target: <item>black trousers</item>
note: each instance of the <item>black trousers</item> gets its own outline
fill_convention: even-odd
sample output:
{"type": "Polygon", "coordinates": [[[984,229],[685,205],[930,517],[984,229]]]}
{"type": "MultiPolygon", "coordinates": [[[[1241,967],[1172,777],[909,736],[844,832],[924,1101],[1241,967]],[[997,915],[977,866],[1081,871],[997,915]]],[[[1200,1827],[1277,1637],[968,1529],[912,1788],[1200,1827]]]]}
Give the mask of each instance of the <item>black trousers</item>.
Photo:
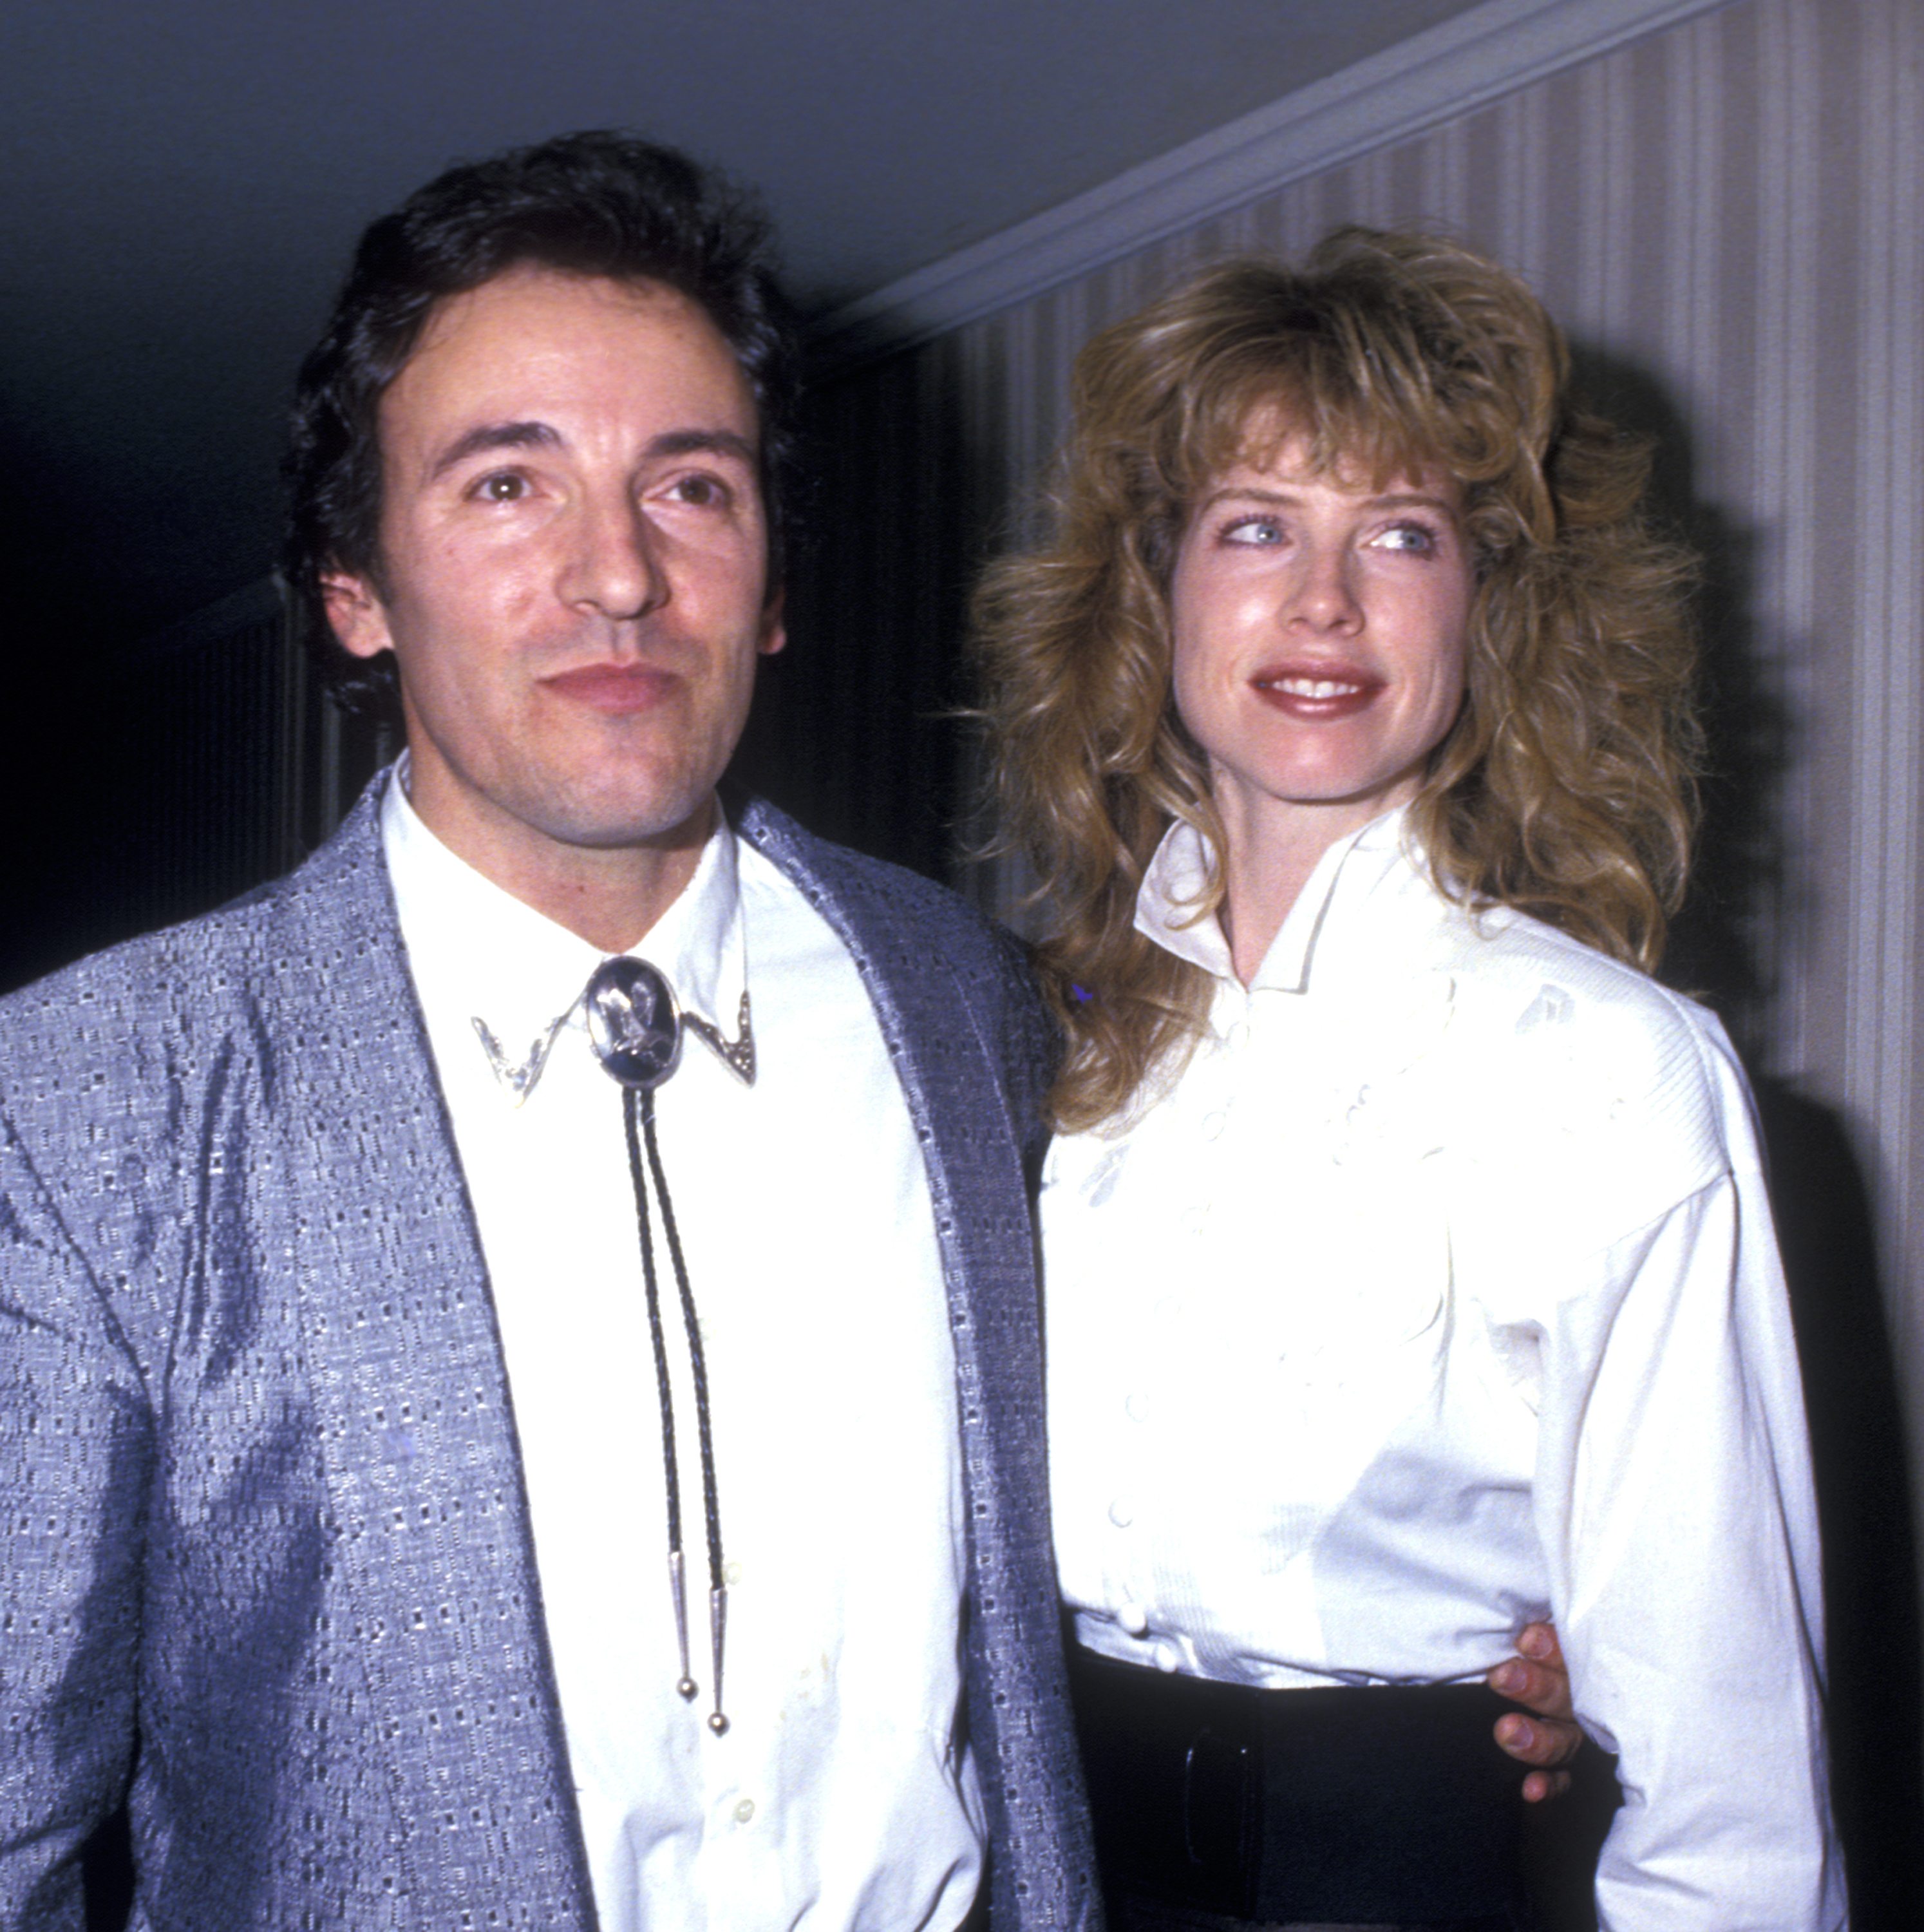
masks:
{"type": "Polygon", "coordinates": [[[1495,1744],[1491,1728],[1507,1705],[1482,1684],[1263,1691],[1141,1669],[1075,1652],[1070,1675],[1106,1896],[1116,1932],[1212,1932],[1272,1925],[1446,1928],[1446,1932],[1534,1932],[1520,1850],[1521,1771],[1495,1744]]]}
{"type": "Polygon", "coordinates": [[[1110,1932],[1511,1932],[1515,1922],[1506,1917],[1442,1922],[1420,1925],[1402,1924],[1359,1925],[1335,1922],[1256,1922],[1165,1905],[1112,1892],[1105,1900],[1110,1932]]]}

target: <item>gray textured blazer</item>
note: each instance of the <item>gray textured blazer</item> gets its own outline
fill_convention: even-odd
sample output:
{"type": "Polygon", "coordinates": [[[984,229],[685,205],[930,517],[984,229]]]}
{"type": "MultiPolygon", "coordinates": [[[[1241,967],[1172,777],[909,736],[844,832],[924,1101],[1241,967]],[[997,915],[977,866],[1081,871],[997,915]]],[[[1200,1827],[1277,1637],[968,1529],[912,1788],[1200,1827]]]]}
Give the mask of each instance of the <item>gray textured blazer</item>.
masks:
{"type": "MultiPolygon", "coordinates": [[[[595,1916],[566,1760],[500,1350],[476,1234],[397,929],[370,793],[333,841],[294,875],[208,917],[85,961],[0,1004],[0,1927],[79,1927],[79,1847],[126,1792],[139,1879],[135,1925],[189,1932],[233,1928],[591,1928],[595,1916]]],[[[1024,1172],[1050,1041],[1018,962],[960,902],[910,875],[823,844],[766,807],[750,806],[739,829],[799,885],[849,944],[870,990],[925,1153],[954,1326],[970,1536],[966,1712],[990,1822],[990,1919],[996,1930],[1096,1925],[1099,1916],[1066,1706],[1047,1532],[1035,1283],[1024,1172]]]]}

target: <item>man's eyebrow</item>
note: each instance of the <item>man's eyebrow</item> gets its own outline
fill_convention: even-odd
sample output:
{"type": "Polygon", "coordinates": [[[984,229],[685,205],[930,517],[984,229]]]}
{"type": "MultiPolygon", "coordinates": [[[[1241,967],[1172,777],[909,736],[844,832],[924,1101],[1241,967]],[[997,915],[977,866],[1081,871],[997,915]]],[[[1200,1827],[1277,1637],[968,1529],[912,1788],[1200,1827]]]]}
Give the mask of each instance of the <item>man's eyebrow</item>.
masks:
{"type": "Polygon", "coordinates": [[[463,434],[432,464],[427,478],[431,482],[475,455],[498,450],[559,446],[562,439],[550,425],[538,422],[526,421],[478,424],[463,434]]]}
{"type": "MultiPolygon", "coordinates": [[[[458,437],[433,464],[427,479],[432,482],[476,455],[496,451],[562,446],[564,439],[551,425],[536,421],[516,421],[476,425],[458,437]]],[[[649,443],[646,454],[652,460],[704,452],[733,458],[752,468],[757,462],[756,448],[750,440],[733,430],[691,428],[662,433],[649,443]]]]}
{"type": "Polygon", "coordinates": [[[652,458],[670,458],[687,454],[708,453],[733,458],[752,468],[757,460],[756,448],[750,440],[730,430],[689,428],[664,433],[652,441],[647,452],[652,458]]]}

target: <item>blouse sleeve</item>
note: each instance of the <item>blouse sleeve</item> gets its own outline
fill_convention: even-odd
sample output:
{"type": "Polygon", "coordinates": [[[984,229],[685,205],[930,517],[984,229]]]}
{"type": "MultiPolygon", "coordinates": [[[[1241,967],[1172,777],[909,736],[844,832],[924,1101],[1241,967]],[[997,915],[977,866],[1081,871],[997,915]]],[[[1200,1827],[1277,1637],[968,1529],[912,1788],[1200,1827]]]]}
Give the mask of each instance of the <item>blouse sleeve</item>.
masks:
{"type": "Polygon", "coordinates": [[[1659,1122],[1722,1151],[1705,1184],[1594,1254],[1545,1334],[1536,1512],[1581,1719],[1619,1758],[1624,1799],[1602,1853],[1597,1898],[1605,1932],[1690,1926],[1713,1932],[1825,1932],[1844,1923],[1843,1880],[1830,1821],[1821,1712],[1822,1613],[1815,1517],[1795,1346],[1743,1078],[1713,1028],[1705,1028],[1692,1081],[1678,1076],[1653,1104],[1659,1122]]]}

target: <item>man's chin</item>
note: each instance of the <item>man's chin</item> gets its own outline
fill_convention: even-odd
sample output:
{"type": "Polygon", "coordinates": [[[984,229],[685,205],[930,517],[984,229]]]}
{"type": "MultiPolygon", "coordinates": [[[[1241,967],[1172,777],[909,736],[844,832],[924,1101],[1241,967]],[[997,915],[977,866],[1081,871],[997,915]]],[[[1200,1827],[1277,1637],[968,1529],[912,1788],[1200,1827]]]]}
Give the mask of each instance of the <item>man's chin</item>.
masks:
{"type": "Polygon", "coordinates": [[[535,827],[556,844],[589,851],[616,852],[628,850],[663,852],[697,849],[707,841],[715,823],[718,809],[712,785],[693,796],[634,801],[579,802],[547,814],[535,827]]]}

